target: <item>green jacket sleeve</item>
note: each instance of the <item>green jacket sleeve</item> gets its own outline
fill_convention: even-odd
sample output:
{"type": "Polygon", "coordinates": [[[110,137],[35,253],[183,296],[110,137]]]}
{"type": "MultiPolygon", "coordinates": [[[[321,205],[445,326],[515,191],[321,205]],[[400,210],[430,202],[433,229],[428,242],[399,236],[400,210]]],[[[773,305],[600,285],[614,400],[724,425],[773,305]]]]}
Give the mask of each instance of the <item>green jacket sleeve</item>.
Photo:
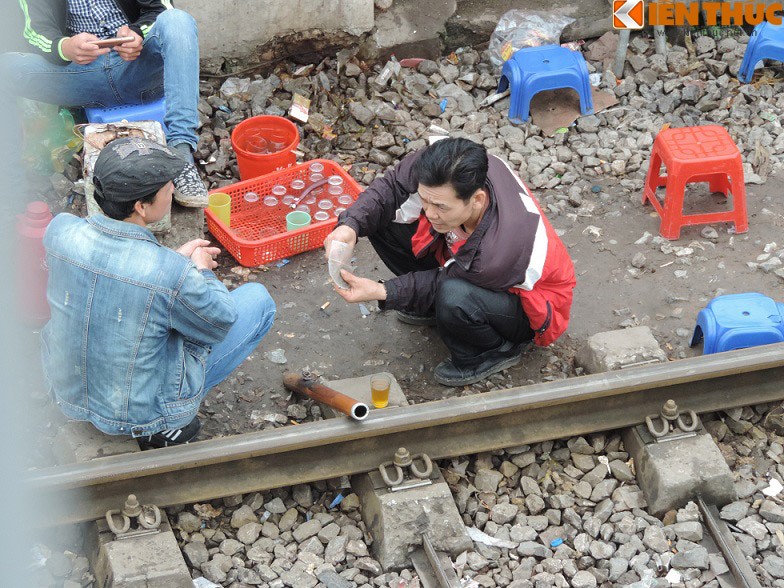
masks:
{"type": "Polygon", "coordinates": [[[24,26],[22,34],[32,52],[42,55],[49,61],[63,66],[69,62],[62,54],[61,49],[63,41],[68,38],[65,32],[65,11],[66,1],[59,2],[48,0],[17,0],[24,16],[24,26]]]}
{"type": "Polygon", "coordinates": [[[174,8],[171,0],[135,0],[139,11],[139,18],[130,24],[130,28],[145,37],[159,14],[168,9],[174,8]]]}

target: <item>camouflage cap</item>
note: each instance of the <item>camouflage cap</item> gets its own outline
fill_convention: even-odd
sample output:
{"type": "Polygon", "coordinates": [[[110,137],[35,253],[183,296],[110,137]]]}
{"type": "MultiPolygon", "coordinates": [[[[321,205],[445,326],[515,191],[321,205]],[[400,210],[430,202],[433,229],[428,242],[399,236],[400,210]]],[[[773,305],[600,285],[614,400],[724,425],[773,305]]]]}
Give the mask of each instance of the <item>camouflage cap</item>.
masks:
{"type": "Polygon", "coordinates": [[[198,173],[194,166],[178,156],[167,147],[146,139],[133,137],[128,137],[114,140],[102,149],[95,163],[93,180],[97,197],[114,202],[131,202],[155,193],[170,181],[174,182],[175,188],[180,184],[187,185],[192,182],[193,174],[198,179],[198,173]]]}

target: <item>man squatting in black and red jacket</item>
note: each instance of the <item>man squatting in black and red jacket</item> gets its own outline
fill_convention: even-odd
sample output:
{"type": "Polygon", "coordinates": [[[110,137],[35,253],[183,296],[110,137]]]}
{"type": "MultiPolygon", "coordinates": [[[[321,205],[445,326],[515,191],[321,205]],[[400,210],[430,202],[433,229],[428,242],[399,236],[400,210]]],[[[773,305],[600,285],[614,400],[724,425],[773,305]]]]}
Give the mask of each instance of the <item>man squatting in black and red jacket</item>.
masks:
{"type": "Polygon", "coordinates": [[[483,146],[463,138],[446,138],[408,156],[384,176],[375,180],[351,207],[340,215],[337,228],[324,240],[327,253],[332,240],[353,245],[359,237],[367,237],[381,259],[396,277],[383,283],[355,276],[344,269],[341,274],[350,288],[335,290],[348,302],[378,301],[382,310],[397,310],[399,320],[411,324],[434,324],[451,355],[433,370],[437,382],[451,387],[471,384],[518,363],[529,341],[546,347],[567,329],[575,279],[572,262],[565,247],[524,184],[502,159],[489,155],[483,146]]]}

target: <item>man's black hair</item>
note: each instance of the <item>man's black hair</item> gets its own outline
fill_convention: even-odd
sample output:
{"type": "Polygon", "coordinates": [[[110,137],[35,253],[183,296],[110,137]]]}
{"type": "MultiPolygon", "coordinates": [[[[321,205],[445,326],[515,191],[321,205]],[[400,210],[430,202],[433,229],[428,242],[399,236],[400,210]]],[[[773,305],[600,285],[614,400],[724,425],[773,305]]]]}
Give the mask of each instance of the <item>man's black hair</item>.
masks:
{"type": "Polygon", "coordinates": [[[149,204],[153,202],[157,193],[156,192],[133,201],[119,202],[110,201],[100,197],[97,193],[93,197],[106,216],[115,220],[124,221],[133,214],[135,203],[138,202],[149,204]]]}
{"type": "Polygon", "coordinates": [[[488,157],[485,147],[473,141],[463,138],[448,138],[440,140],[426,148],[415,164],[414,174],[419,184],[429,187],[437,187],[449,184],[454,189],[460,199],[466,201],[479,189],[484,187],[486,180],[488,168],[488,157]]]}

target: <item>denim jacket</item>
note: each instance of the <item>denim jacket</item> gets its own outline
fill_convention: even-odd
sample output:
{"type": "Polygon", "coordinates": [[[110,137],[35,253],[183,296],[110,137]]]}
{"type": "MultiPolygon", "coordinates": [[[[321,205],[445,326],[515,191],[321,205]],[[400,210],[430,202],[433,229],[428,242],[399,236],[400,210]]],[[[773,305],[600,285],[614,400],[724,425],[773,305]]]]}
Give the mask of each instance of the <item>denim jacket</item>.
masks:
{"type": "Polygon", "coordinates": [[[161,245],[148,229],[100,215],[84,219],[62,213],[54,218],[43,237],[50,273],[47,294],[52,316],[42,333],[42,351],[45,375],[62,412],[71,419],[87,420],[106,433],[140,436],[186,425],[195,416],[204,393],[205,365],[211,346],[223,340],[238,316],[226,286],[209,270],[198,270],[189,259],[161,245]]]}

